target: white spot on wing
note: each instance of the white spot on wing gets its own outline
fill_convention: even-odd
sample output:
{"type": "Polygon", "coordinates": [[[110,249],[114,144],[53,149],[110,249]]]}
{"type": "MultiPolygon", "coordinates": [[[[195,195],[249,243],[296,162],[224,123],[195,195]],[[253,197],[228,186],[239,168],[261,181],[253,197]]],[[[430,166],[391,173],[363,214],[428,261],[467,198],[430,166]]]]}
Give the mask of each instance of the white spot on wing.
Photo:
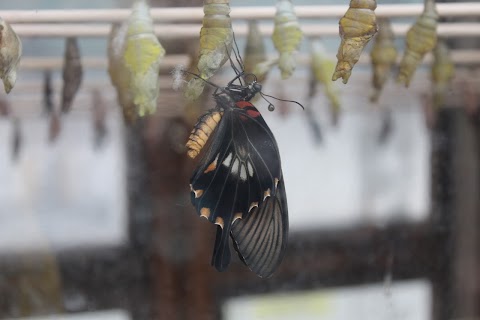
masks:
{"type": "Polygon", "coordinates": [[[245,165],[241,165],[240,172],[240,178],[241,180],[246,181],[247,179],[247,174],[245,165]]]}
{"type": "Polygon", "coordinates": [[[223,166],[224,165],[227,167],[229,167],[231,162],[232,157],[232,153],[231,152],[223,162],[223,166]]]}
{"type": "Polygon", "coordinates": [[[235,175],[238,174],[239,168],[239,160],[237,159],[236,158],[233,164],[231,173],[235,175]]]}
{"type": "Polygon", "coordinates": [[[251,178],[252,176],[253,178],[254,172],[253,167],[250,161],[247,161],[248,171],[248,172],[251,178]]]}

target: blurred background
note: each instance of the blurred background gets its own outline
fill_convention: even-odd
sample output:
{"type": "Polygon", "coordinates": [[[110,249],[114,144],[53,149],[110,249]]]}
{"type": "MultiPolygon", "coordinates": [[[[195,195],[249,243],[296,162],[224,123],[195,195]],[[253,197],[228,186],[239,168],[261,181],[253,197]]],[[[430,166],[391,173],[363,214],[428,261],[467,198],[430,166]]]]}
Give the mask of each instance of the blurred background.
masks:
{"type": "MultiPolygon", "coordinates": [[[[62,71],[65,37],[20,35],[24,48],[16,86],[9,95],[0,93],[0,317],[4,319],[322,319],[336,320],[353,319],[480,319],[480,187],[479,62],[456,60],[455,76],[448,91],[445,105],[433,118],[428,100],[431,94],[430,57],[416,73],[408,89],[389,80],[377,105],[370,104],[371,74],[367,48],[347,84],[333,83],[340,94],[342,109],[337,123],[332,123],[327,99],[321,90],[309,101],[309,67],[303,58],[291,79],[281,81],[279,70],[270,71],[262,92],[281,98],[295,100],[313,109],[308,116],[294,104],[277,102],[275,112],[268,112],[266,101],[255,102],[275,136],[280,149],[289,207],[290,233],[287,255],[273,278],[261,279],[247,269],[235,255],[228,271],[219,274],[210,264],[216,227],[197,216],[190,202],[189,178],[196,164],[185,155],[184,145],[198,115],[215,105],[207,91],[194,111],[186,106],[181,92],[173,91],[170,72],[176,64],[188,65],[192,44],[199,38],[160,39],[167,52],[160,76],[161,84],[157,114],[126,127],[107,73],[107,36],[77,37],[85,75],[70,114],[58,115],[62,83],[62,71]],[[52,103],[45,103],[46,81],[50,82],[52,103]],[[321,132],[313,130],[309,119],[314,119],[321,132]]],[[[26,0],[1,2],[0,17],[8,10],[130,8],[131,1],[26,0]]],[[[450,36],[446,40],[451,50],[479,50],[479,36],[450,36]]],[[[235,9],[242,6],[275,6],[274,0],[241,1],[231,0],[233,27],[245,28],[247,22],[235,19],[235,9]]],[[[183,6],[202,7],[202,1],[150,0],[151,7],[183,6]]],[[[329,58],[334,59],[340,41],[338,35],[322,38],[329,58]]],[[[346,11],[349,1],[296,0],[294,5],[344,5],[346,11]]],[[[338,17],[300,20],[302,25],[338,25],[338,17]]],[[[227,67],[211,81],[224,86],[233,76],[231,69],[227,67]]],[[[479,17],[441,18],[441,22],[479,22],[479,17]]],[[[245,48],[245,35],[240,32],[237,39],[241,53],[245,48]]],[[[383,1],[378,5],[416,3],[423,1],[383,1]]],[[[304,40],[298,56],[308,58],[308,47],[304,40]]],[[[398,51],[403,52],[404,37],[395,38],[398,51]]],[[[264,37],[268,53],[274,53],[270,37],[264,37]]],[[[392,21],[413,24],[414,16],[392,21]]],[[[272,19],[260,22],[272,25],[272,19]]]]}

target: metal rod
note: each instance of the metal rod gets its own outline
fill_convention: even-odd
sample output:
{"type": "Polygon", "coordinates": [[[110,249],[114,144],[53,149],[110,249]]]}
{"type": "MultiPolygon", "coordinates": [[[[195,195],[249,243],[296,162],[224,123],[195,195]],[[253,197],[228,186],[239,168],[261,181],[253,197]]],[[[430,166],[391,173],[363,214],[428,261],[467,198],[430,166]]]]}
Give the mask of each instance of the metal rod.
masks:
{"type": "MultiPolygon", "coordinates": [[[[65,23],[84,22],[120,22],[125,20],[130,15],[131,9],[76,9],[74,10],[4,10],[0,11],[0,16],[11,23],[34,23],[57,22],[65,23]]],[[[151,8],[151,15],[155,21],[168,22],[177,22],[200,21],[203,17],[203,10],[201,7],[189,8],[151,8]]],[[[298,17],[311,19],[320,18],[337,18],[344,15],[348,7],[346,3],[345,5],[330,5],[296,6],[295,9],[298,17]]],[[[437,9],[441,17],[477,16],[480,15],[480,3],[475,3],[466,2],[462,3],[437,3],[437,9]]],[[[416,4],[385,4],[377,6],[376,13],[378,17],[400,17],[417,16],[423,11],[423,3],[416,4]]],[[[232,19],[271,19],[275,13],[275,8],[271,6],[269,7],[233,7],[231,13],[232,19]]]]}
{"type": "MultiPolygon", "coordinates": [[[[12,26],[17,34],[22,37],[66,37],[70,36],[89,37],[105,37],[110,33],[111,26],[107,24],[64,24],[60,26],[57,24],[16,24],[12,26]]],[[[155,26],[155,33],[162,39],[195,38],[199,36],[201,25],[197,24],[162,24],[155,26]]],[[[442,37],[458,37],[462,36],[467,37],[475,37],[480,36],[480,23],[442,23],[438,25],[438,35],[442,37]]],[[[316,36],[338,36],[339,30],[336,24],[321,24],[311,25],[307,24],[302,26],[302,30],[305,36],[315,37],[316,36]]],[[[396,36],[404,36],[411,26],[410,24],[394,24],[392,27],[396,36]]],[[[245,36],[247,33],[247,24],[234,24],[235,35],[245,36]]],[[[273,25],[269,24],[262,24],[259,29],[265,36],[270,36],[273,31],[273,25]]]]}

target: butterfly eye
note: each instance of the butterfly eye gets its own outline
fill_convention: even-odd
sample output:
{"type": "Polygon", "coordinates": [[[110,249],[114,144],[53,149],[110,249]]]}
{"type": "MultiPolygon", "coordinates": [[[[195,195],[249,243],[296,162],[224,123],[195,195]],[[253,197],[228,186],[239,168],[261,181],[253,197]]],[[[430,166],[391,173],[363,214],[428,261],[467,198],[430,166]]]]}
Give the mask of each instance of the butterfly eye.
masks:
{"type": "Polygon", "coordinates": [[[253,91],[256,92],[260,92],[262,89],[262,85],[259,83],[255,82],[254,84],[253,82],[253,91]]]}

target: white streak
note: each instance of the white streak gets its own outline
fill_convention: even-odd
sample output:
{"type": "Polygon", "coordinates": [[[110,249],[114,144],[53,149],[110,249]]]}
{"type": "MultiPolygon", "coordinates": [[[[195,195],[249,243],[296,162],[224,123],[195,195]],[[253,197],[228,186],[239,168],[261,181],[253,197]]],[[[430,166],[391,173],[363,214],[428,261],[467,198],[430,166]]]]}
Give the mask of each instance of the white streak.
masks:
{"type": "Polygon", "coordinates": [[[178,65],[176,66],[175,66],[171,73],[173,77],[173,79],[172,88],[176,91],[182,88],[187,82],[184,77],[185,75],[185,69],[183,65],[178,65]]]}
{"type": "Polygon", "coordinates": [[[232,157],[232,153],[231,152],[223,162],[223,166],[224,165],[227,167],[229,167],[231,162],[232,157]]]}

